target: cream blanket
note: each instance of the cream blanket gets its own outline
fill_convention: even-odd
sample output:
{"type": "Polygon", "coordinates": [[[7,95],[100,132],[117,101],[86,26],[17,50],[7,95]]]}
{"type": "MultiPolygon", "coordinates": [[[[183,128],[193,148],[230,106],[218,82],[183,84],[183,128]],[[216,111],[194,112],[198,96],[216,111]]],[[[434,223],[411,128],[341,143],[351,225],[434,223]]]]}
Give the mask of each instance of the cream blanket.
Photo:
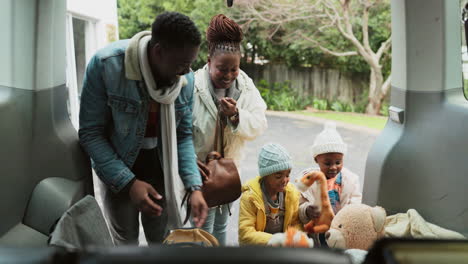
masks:
{"type": "MultiPolygon", "coordinates": [[[[402,213],[391,215],[386,218],[385,229],[385,236],[388,237],[404,238],[431,239],[466,239],[463,235],[457,232],[449,230],[428,222],[414,209],[409,209],[406,213],[402,213]]],[[[349,255],[353,264],[358,264],[363,263],[367,255],[367,251],[356,249],[349,249],[344,252],[349,255]]]]}
{"type": "Polygon", "coordinates": [[[386,218],[385,229],[385,237],[409,237],[413,238],[436,239],[466,239],[463,235],[457,232],[446,229],[430,223],[425,220],[415,209],[409,209],[406,213],[402,213],[391,215],[386,218]]]}

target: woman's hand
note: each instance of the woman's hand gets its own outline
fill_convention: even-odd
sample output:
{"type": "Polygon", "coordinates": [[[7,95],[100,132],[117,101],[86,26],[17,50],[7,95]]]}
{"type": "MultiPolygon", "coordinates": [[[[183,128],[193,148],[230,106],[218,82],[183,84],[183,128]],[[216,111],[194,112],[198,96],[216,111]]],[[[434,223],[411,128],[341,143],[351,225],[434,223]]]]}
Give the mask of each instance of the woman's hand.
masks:
{"type": "Polygon", "coordinates": [[[220,110],[222,114],[228,117],[234,116],[234,115],[238,113],[238,111],[236,106],[237,102],[234,99],[227,97],[220,99],[220,110]]]}

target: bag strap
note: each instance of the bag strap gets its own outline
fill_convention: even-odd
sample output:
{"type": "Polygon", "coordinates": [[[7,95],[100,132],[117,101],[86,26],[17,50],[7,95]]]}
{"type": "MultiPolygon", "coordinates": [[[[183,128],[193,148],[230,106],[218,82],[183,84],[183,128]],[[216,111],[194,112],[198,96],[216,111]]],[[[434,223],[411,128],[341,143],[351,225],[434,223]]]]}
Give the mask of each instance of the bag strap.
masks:
{"type": "Polygon", "coordinates": [[[232,215],[230,208],[230,204],[228,202],[227,206],[229,214],[229,216],[233,216],[232,215]]]}
{"type": "Polygon", "coordinates": [[[224,126],[223,117],[221,111],[218,110],[217,115],[217,117],[215,127],[215,133],[214,146],[214,150],[219,152],[224,159],[224,126]]]}
{"type": "Polygon", "coordinates": [[[183,207],[184,203],[187,202],[186,211],[186,216],[183,222],[183,225],[185,225],[188,221],[191,215],[191,206],[190,202],[191,194],[192,192],[188,190],[185,194],[181,203],[181,207],[183,207]]]}

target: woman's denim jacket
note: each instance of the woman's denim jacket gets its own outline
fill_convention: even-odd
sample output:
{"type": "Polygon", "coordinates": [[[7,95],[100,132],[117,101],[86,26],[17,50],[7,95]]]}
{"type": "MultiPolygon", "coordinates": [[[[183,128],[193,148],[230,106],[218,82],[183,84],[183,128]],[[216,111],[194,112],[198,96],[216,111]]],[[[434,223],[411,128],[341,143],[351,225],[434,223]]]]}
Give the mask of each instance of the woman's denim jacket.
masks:
{"type": "MultiPolygon", "coordinates": [[[[113,192],[120,192],[135,176],[131,170],[140,150],[145,133],[148,115],[150,99],[143,80],[130,80],[125,77],[124,56],[129,40],[122,40],[113,43],[96,53],[89,63],[86,69],[81,97],[79,138],[81,144],[92,159],[93,167],[100,178],[113,192]]],[[[192,137],[192,106],[194,81],[192,71],[185,76],[189,83],[183,87],[175,102],[179,174],[186,188],[202,184],[196,161],[192,137]]],[[[160,140],[157,146],[161,146],[160,140]]]]}

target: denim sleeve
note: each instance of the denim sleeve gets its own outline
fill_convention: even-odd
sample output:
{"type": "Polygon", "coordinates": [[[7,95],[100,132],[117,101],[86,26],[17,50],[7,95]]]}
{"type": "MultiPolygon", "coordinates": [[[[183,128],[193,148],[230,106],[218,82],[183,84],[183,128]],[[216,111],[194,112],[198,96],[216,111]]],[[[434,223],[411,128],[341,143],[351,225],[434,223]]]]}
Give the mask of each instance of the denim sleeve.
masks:
{"type": "Polygon", "coordinates": [[[79,124],[79,139],[80,143],[91,158],[93,162],[94,168],[102,181],[114,192],[118,192],[126,186],[135,176],[131,171],[118,156],[111,145],[108,136],[108,130],[112,122],[111,110],[107,104],[107,97],[105,85],[102,75],[104,71],[101,59],[95,56],[91,60],[86,70],[84,79],[80,105],[79,124]]]}
{"type": "Polygon", "coordinates": [[[188,83],[184,91],[187,96],[187,109],[182,117],[177,130],[178,158],[179,174],[186,188],[188,188],[194,185],[202,185],[201,178],[196,161],[197,159],[193,143],[192,128],[193,87],[194,86],[193,73],[189,73],[187,76],[188,83]]]}

